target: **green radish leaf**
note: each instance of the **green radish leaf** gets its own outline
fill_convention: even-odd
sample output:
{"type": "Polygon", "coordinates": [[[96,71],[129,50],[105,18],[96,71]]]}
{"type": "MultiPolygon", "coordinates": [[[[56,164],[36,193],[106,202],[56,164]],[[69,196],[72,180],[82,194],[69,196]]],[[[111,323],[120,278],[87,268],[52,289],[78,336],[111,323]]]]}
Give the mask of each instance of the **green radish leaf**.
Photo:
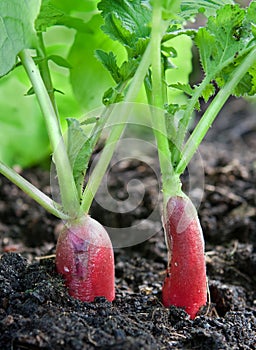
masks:
{"type": "Polygon", "coordinates": [[[99,14],[93,17],[91,21],[87,23],[88,27],[92,33],[77,33],[69,54],[68,60],[72,67],[70,71],[70,77],[73,90],[76,97],[80,104],[87,111],[97,108],[102,105],[102,97],[105,91],[115,84],[112,78],[104,67],[95,56],[95,50],[101,48],[103,51],[108,52],[118,53],[118,59],[122,62],[125,58],[125,49],[117,42],[112,40],[104,33],[99,29],[104,22],[99,14]]]}
{"type": "Polygon", "coordinates": [[[188,84],[184,84],[179,83],[175,84],[172,84],[168,86],[179,90],[182,91],[189,96],[192,96],[194,92],[193,88],[188,84]]]}
{"type": "Polygon", "coordinates": [[[253,37],[245,17],[245,10],[236,5],[235,6],[227,5],[218,11],[216,17],[210,17],[206,27],[200,28],[196,37],[195,41],[199,49],[201,61],[203,67],[206,74],[213,74],[213,72],[217,72],[223,66],[231,59],[237,57],[248,45],[253,37]]]}
{"type": "Polygon", "coordinates": [[[119,83],[121,79],[119,71],[119,68],[116,62],[116,56],[111,52],[108,53],[103,51],[104,50],[96,50],[95,53],[96,58],[97,58],[110,73],[112,77],[115,81],[117,83],[119,83]]]}
{"type": "MultiPolygon", "coordinates": [[[[256,62],[248,71],[240,81],[237,85],[232,92],[233,95],[237,97],[246,96],[246,95],[251,96],[255,95],[256,91],[256,62]]],[[[219,87],[220,87],[224,86],[229,77],[232,72],[232,68],[233,70],[237,65],[241,63],[243,57],[238,60],[231,66],[226,67],[218,76],[216,79],[216,81],[219,87]]]]}
{"type": "Polygon", "coordinates": [[[68,28],[77,30],[79,32],[84,33],[88,33],[92,32],[88,29],[87,23],[82,20],[82,19],[66,15],[62,17],[61,17],[56,24],[65,26],[68,28]]]}
{"type": "Polygon", "coordinates": [[[50,55],[49,57],[48,55],[48,60],[51,60],[52,61],[59,66],[66,68],[72,68],[72,67],[68,61],[62,57],[58,55],[50,55]]]}
{"type": "Polygon", "coordinates": [[[102,13],[105,23],[102,27],[103,31],[113,39],[118,41],[125,46],[130,56],[134,56],[141,55],[145,49],[146,46],[149,39],[151,29],[150,26],[152,11],[150,4],[150,1],[144,0],[145,1],[137,0],[132,1],[124,0],[116,1],[108,0],[103,0],[98,4],[98,8],[102,13]]]}
{"type": "Polygon", "coordinates": [[[118,67],[116,60],[116,56],[112,53],[114,52],[107,53],[101,50],[96,50],[95,54],[98,59],[105,67],[110,73],[117,84],[119,84],[128,80],[132,78],[135,73],[137,68],[139,64],[139,58],[130,58],[129,61],[124,61],[120,67],[118,67]]]}
{"type": "MultiPolygon", "coordinates": [[[[256,94],[256,62],[248,71],[243,78],[239,83],[234,90],[233,94],[236,96],[246,96],[244,95],[252,96],[256,94]]],[[[249,6],[247,10],[244,26],[250,30],[249,32],[251,36],[251,41],[255,46],[256,42],[255,43],[256,33],[256,1],[252,1],[249,6]]],[[[234,64],[234,65],[238,65],[239,60],[234,64]]]]}
{"type": "Polygon", "coordinates": [[[24,69],[16,69],[0,79],[0,140],[0,157],[1,161],[10,166],[20,165],[23,168],[38,164],[42,165],[44,160],[47,159],[51,151],[50,149],[48,136],[44,120],[36,99],[31,96],[24,97],[24,93],[29,89],[28,81],[24,69]]]}
{"type": "Polygon", "coordinates": [[[47,28],[57,24],[60,19],[65,15],[65,13],[57,8],[53,5],[51,0],[42,0],[42,3],[39,15],[36,20],[35,22],[35,26],[37,31],[46,31],[47,28]]]}
{"type": "Polygon", "coordinates": [[[71,12],[71,10],[75,11],[75,6],[73,2],[72,4],[73,8],[71,9],[65,7],[65,1],[63,5],[56,0],[42,0],[42,3],[39,15],[35,22],[36,30],[41,32],[46,30],[50,27],[56,25],[63,25],[69,28],[72,28],[82,32],[88,32],[87,26],[84,20],[80,18],[70,16],[69,11],[71,12]]]}
{"type": "Polygon", "coordinates": [[[34,22],[40,10],[41,0],[28,0],[24,1],[16,0],[9,0],[7,1],[0,1],[0,77],[8,73],[16,63],[16,58],[19,52],[24,49],[34,47],[36,46],[36,34],[34,28],[34,22]]]}
{"type": "Polygon", "coordinates": [[[202,96],[205,102],[208,102],[209,98],[214,95],[215,91],[215,87],[211,84],[208,84],[204,90],[203,89],[202,96]]]}
{"type": "Polygon", "coordinates": [[[80,12],[83,17],[87,14],[95,14],[97,11],[97,6],[98,0],[88,0],[84,1],[78,0],[73,1],[67,0],[51,0],[52,4],[57,8],[65,13],[70,15],[75,12],[76,14],[80,14],[80,12]]]}
{"type": "Polygon", "coordinates": [[[73,174],[76,185],[79,195],[81,195],[82,191],[84,177],[86,172],[92,151],[90,139],[88,139],[80,125],[79,120],[72,118],[67,118],[68,128],[68,143],[67,147],[70,163],[73,170],[73,174]]]}
{"type": "Polygon", "coordinates": [[[255,39],[256,37],[256,6],[256,2],[255,0],[251,2],[250,5],[247,10],[247,20],[251,25],[251,30],[254,37],[255,39]]]}
{"type": "MultiPolygon", "coordinates": [[[[241,63],[244,56],[249,49],[255,45],[254,40],[254,35],[252,31],[256,16],[251,14],[256,11],[255,2],[252,2],[248,10],[241,8],[237,5],[226,5],[218,11],[216,17],[210,17],[205,28],[200,28],[196,37],[195,41],[199,49],[200,57],[202,65],[206,74],[214,77],[219,87],[223,86],[229,78],[233,71],[235,66],[241,63]]],[[[232,93],[237,96],[241,96],[246,94],[250,95],[254,94],[255,88],[255,84],[253,83],[254,71],[252,67],[247,73],[236,87],[232,93]]]]}
{"type": "Polygon", "coordinates": [[[124,61],[120,68],[120,74],[122,77],[122,81],[125,81],[133,77],[139,65],[140,61],[139,57],[135,58],[130,58],[129,61],[124,61]]]}
{"type": "Polygon", "coordinates": [[[206,17],[213,16],[217,13],[215,12],[222,7],[227,4],[234,4],[234,0],[210,0],[212,1],[206,0],[182,0],[181,3],[181,12],[180,14],[184,19],[189,20],[193,19],[198,13],[206,14],[205,15],[206,17]]]}

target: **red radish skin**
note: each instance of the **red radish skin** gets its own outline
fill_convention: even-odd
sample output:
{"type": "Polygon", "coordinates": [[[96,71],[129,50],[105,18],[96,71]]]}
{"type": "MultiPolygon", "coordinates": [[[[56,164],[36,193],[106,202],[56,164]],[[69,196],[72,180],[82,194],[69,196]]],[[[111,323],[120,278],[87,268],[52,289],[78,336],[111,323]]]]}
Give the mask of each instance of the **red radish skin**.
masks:
{"type": "Polygon", "coordinates": [[[168,307],[172,305],[179,307],[183,307],[193,320],[201,307],[207,303],[207,285],[206,268],[204,252],[204,240],[196,209],[188,197],[175,196],[170,198],[167,204],[165,227],[165,231],[169,257],[168,258],[167,276],[165,278],[162,291],[162,301],[164,306],[168,307]]]}
{"type": "Polygon", "coordinates": [[[104,296],[108,301],[113,301],[115,297],[114,258],[112,245],[109,237],[106,231],[102,225],[88,215],[81,219],[76,223],[70,225],[64,228],[59,237],[56,249],[56,266],[57,270],[64,278],[67,287],[71,296],[82,301],[89,302],[93,301],[95,297],[104,296]]]}

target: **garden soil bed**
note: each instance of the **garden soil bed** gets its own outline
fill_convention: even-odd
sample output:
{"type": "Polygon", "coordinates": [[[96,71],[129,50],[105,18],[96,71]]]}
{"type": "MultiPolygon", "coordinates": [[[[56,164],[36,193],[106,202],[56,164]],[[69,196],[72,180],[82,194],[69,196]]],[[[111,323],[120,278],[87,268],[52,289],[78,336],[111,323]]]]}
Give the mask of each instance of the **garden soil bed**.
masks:
{"type": "MultiPolygon", "coordinates": [[[[155,349],[256,349],[256,343],[256,211],[256,123],[255,112],[243,100],[231,100],[225,108],[209,133],[200,150],[204,163],[204,195],[199,208],[199,213],[206,241],[206,256],[210,301],[195,320],[191,321],[182,309],[163,307],[161,303],[161,285],[164,277],[167,260],[163,232],[158,230],[159,222],[148,223],[156,226],[157,233],[145,241],[134,246],[115,249],[116,271],[116,299],[111,303],[100,297],[92,303],[79,302],[69,296],[61,278],[55,273],[54,259],[55,245],[62,223],[47,213],[7,180],[0,176],[0,350],[42,349],[51,350],[114,349],[118,350],[155,349]]],[[[111,213],[94,203],[91,214],[103,224],[118,227],[128,226],[148,217],[155,204],[154,196],[159,190],[154,172],[142,161],[132,160],[117,164],[109,176],[111,191],[116,198],[126,198],[126,184],[132,179],[138,179],[147,185],[141,206],[125,215],[111,213]]],[[[49,172],[37,169],[29,169],[21,173],[45,192],[50,193],[49,172]]],[[[187,174],[183,180],[186,187],[187,174]]]]}

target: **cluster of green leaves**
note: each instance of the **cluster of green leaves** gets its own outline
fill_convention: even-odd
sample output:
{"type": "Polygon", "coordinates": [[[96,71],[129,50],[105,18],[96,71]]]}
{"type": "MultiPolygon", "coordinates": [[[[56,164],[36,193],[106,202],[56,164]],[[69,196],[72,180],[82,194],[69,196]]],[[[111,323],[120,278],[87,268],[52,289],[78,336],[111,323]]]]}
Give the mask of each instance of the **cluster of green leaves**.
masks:
{"type": "MultiPolygon", "coordinates": [[[[43,157],[49,152],[48,143],[46,132],[38,107],[35,101],[31,103],[23,97],[24,91],[24,79],[27,84],[27,79],[17,70],[16,74],[11,74],[1,79],[0,84],[1,93],[0,96],[1,109],[0,116],[0,125],[1,135],[0,156],[3,161],[8,164],[23,164],[32,163],[43,157]],[[39,117],[36,123],[33,121],[35,116],[39,117]],[[14,144],[13,140],[17,140],[14,144]],[[37,155],[33,154],[37,151],[37,155]]],[[[35,43],[34,21],[40,9],[40,1],[27,1],[27,3],[18,0],[10,2],[2,1],[0,3],[0,76],[4,76],[12,69],[16,62],[19,51],[26,47],[32,47],[35,43]]]]}
{"type": "Polygon", "coordinates": [[[49,0],[21,1],[11,0],[0,2],[0,15],[1,19],[0,32],[0,76],[2,76],[0,83],[1,92],[0,97],[1,104],[0,119],[1,139],[0,156],[1,160],[10,165],[18,164],[25,166],[37,163],[50,154],[50,150],[46,127],[36,101],[34,97],[25,97],[34,93],[23,70],[17,62],[17,55],[22,49],[36,48],[38,56],[34,55],[35,63],[40,64],[42,50],[39,44],[38,35],[43,34],[46,48],[46,57],[42,59],[48,60],[55,90],[63,93],[55,95],[62,125],[65,129],[66,125],[65,118],[71,116],[78,117],[87,111],[100,106],[103,93],[113,82],[104,68],[95,56],[95,49],[101,47],[101,42],[106,42],[106,48],[113,48],[112,41],[105,36],[100,29],[103,22],[97,10],[97,1],[74,1],[71,5],[69,1],[49,0]],[[17,142],[13,143],[14,135],[17,142]]]}
{"type": "Polygon", "coordinates": [[[180,121],[174,140],[179,149],[184,149],[182,156],[178,150],[174,153],[173,162],[180,163],[177,167],[177,171],[184,171],[186,163],[185,158],[189,160],[192,154],[193,144],[199,145],[220,109],[230,95],[241,96],[251,96],[255,94],[255,70],[256,64],[255,60],[256,40],[255,34],[256,18],[256,2],[252,1],[247,8],[242,8],[238,5],[226,5],[222,7],[216,12],[216,16],[210,16],[205,26],[197,31],[194,40],[198,48],[200,59],[205,76],[203,81],[195,87],[185,87],[185,90],[190,92],[190,98],[180,121]],[[196,127],[188,142],[185,143],[185,136],[193,110],[200,108],[199,99],[201,96],[206,101],[216,93],[215,88],[216,84],[220,91],[207,109],[200,122],[196,127]],[[249,56],[250,63],[241,76],[241,68],[246,61],[249,56]]]}
{"type": "MultiPolygon", "coordinates": [[[[194,42],[198,48],[200,59],[205,76],[209,83],[204,89],[199,97],[202,96],[206,102],[215,92],[215,88],[213,82],[217,83],[219,88],[223,87],[234,70],[235,67],[239,65],[244,57],[255,45],[256,1],[252,1],[249,7],[245,9],[233,4],[223,6],[216,12],[216,16],[210,16],[205,26],[196,31],[191,32],[187,31],[187,35],[192,35],[194,42]]],[[[255,66],[253,66],[238,85],[232,92],[235,96],[255,95],[255,66]]],[[[194,91],[192,85],[172,84],[171,86],[183,91],[189,96],[193,96],[194,91]]],[[[199,108],[198,102],[196,105],[199,108]]]]}
{"type": "Polygon", "coordinates": [[[104,104],[110,104],[122,100],[123,98],[119,91],[134,75],[144,52],[149,41],[150,33],[151,9],[149,1],[144,1],[136,0],[132,2],[124,0],[111,2],[107,0],[103,0],[98,4],[98,8],[101,12],[104,22],[101,28],[105,34],[109,36],[109,38],[120,43],[126,50],[126,58],[119,66],[117,63],[117,58],[113,51],[107,52],[100,49],[96,50],[96,57],[109,72],[117,85],[113,89],[112,87],[105,92],[103,99],[104,104]]]}
{"type": "MultiPolygon", "coordinates": [[[[108,104],[122,100],[127,85],[135,73],[143,53],[150,40],[152,5],[151,0],[120,0],[116,1],[104,0],[77,1],[71,2],[67,0],[29,0],[25,1],[11,0],[0,2],[1,23],[0,28],[0,76],[5,76],[0,80],[1,93],[1,103],[0,121],[2,134],[1,140],[1,159],[11,165],[18,163],[25,166],[37,161],[50,152],[46,129],[34,98],[24,98],[25,90],[29,96],[34,91],[29,88],[27,78],[17,63],[17,55],[23,48],[35,48],[39,56],[34,58],[39,65],[41,51],[37,35],[42,33],[46,44],[46,59],[50,66],[55,91],[64,92],[55,96],[63,126],[66,117],[79,115],[100,106],[102,102],[108,104]],[[15,95],[15,102],[21,108],[10,108],[12,98],[11,93],[14,88],[20,93],[15,95]],[[17,144],[22,145],[19,149],[12,144],[13,137],[9,136],[15,133],[17,144]],[[31,144],[27,148],[24,139],[30,135],[31,144]]],[[[206,101],[215,91],[215,82],[221,88],[255,43],[255,0],[246,10],[234,4],[232,0],[178,0],[174,1],[163,1],[163,18],[169,25],[163,37],[162,54],[168,98],[166,103],[169,114],[188,109],[184,94],[190,98],[189,111],[179,115],[180,124],[187,126],[192,111],[195,107],[199,108],[199,99],[202,95],[206,101]],[[191,48],[193,41],[198,48],[207,83],[195,87],[188,85],[191,69],[191,48]],[[188,20],[194,20],[198,13],[208,18],[207,25],[197,30],[192,30],[184,26],[188,20]]],[[[255,94],[255,66],[252,66],[233,92],[237,96],[255,94]]],[[[144,103],[146,98],[142,92],[138,100],[144,103]]],[[[178,132],[173,136],[173,128],[168,128],[172,130],[172,139],[180,136],[178,132]]],[[[148,81],[150,87],[150,73],[148,81]]]]}
{"type": "MultiPolygon", "coordinates": [[[[116,95],[113,91],[117,87],[117,96],[122,81],[129,79],[134,73],[138,64],[138,57],[131,58],[130,62],[126,62],[126,53],[121,44],[108,37],[101,29],[104,21],[97,8],[98,0],[82,1],[56,0],[31,0],[25,1],[11,0],[0,2],[0,74],[2,78],[0,82],[1,92],[0,97],[1,105],[0,118],[1,140],[0,154],[1,160],[10,165],[19,164],[23,166],[28,166],[38,162],[50,153],[47,133],[41,113],[34,97],[23,97],[33,93],[25,73],[17,62],[17,55],[22,49],[31,48],[38,49],[39,45],[37,34],[43,32],[46,49],[46,55],[45,60],[49,61],[55,91],[63,92],[55,96],[63,127],[65,127],[65,118],[71,116],[77,117],[88,111],[101,106],[104,92],[108,89],[108,93],[103,100],[108,104],[116,95]],[[120,67],[118,73],[114,73],[114,79],[100,62],[101,52],[95,53],[97,49],[112,52],[115,58],[117,54],[116,64],[120,67]],[[15,104],[14,99],[13,91],[15,91],[15,104]],[[16,142],[13,144],[14,134],[16,142]]],[[[40,59],[35,58],[35,62],[39,63],[40,59]]],[[[111,1],[110,6],[114,6],[111,1]]]]}
{"type": "MultiPolygon", "coordinates": [[[[215,14],[208,17],[206,25],[193,32],[187,31],[187,35],[190,35],[198,49],[200,60],[204,74],[204,80],[196,86],[192,86],[188,84],[170,84],[171,89],[173,87],[182,91],[189,97],[187,103],[181,106],[172,103],[167,104],[167,111],[169,114],[167,122],[167,130],[169,130],[170,146],[173,152],[173,162],[174,166],[180,161],[182,156],[181,151],[186,138],[186,134],[194,109],[200,109],[200,97],[206,102],[216,93],[216,84],[218,89],[222,89],[232,76],[236,67],[240,65],[246,56],[256,45],[255,37],[256,13],[256,2],[253,0],[248,8],[242,8],[238,5],[231,4],[227,4],[215,10],[215,14]],[[172,116],[177,112],[179,113],[178,122],[176,128],[169,126],[173,120],[172,116]]],[[[241,96],[251,96],[255,94],[255,73],[256,63],[249,68],[249,69],[240,81],[230,91],[230,95],[241,96]]],[[[220,6],[222,1],[219,1],[220,6]]]]}
{"type": "Polygon", "coordinates": [[[195,16],[199,13],[204,14],[207,18],[211,16],[215,16],[217,10],[227,4],[234,4],[234,0],[197,0],[199,1],[191,0],[183,0],[185,1],[181,1],[181,5],[182,17],[187,20],[193,20],[195,16]]]}
{"type": "Polygon", "coordinates": [[[141,55],[145,50],[145,48],[149,40],[151,28],[150,29],[151,15],[151,10],[150,1],[145,0],[143,1],[138,0],[130,1],[125,0],[112,2],[107,0],[104,0],[99,3],[98,7],[105,21],[104,25],[102,26],[102,30],[114,40],[118,41],[127,49],[128,57],[135,57],[141,55]]]}
{"type": "MultiPolygon", "coordinates": [[[[248,9],[243,9],[229,0],[197,1],[189,0],[187,1],[165,1],[165,12],[168,16],[169,25],[166,33],[163,37],[163,58],[166,62],[165,67],[166,84],[172,89],[181,90],[189,96],[193,96],[193,88],[180,80],[175,81],[172,74],[178,67],[174,63],[177,53],[172,39],[178,36],[184,46],[190,36],[199,49],[200,58],[205,75],[218,83],[219,87],[223,86],[229,75],[233,70],[233,66],[236,66],[253,43],[254,37],[255,3],[253,1],[248,9]],[[207,26],[198,30],[184,29],[184,24],[189,20],[193,20],[198,13],[203,14],[208,18],[207,26]],[[169,15],[173,9],[174,3],[180,5],[176,16],[169,15]],[[169,71],[171,69],[170,79],[168,79],[169,71]],[[233,61],[236,55],[237,60],[233,61]]],[[[143,53],[150,36],[151,14],[152,10],[150,1],[118,1],[114,2],[103,0],[98,4],[105,22],[102,28],[107,35],[114,40],[118,41],[127,49],[128,57],[134,59],[143,53]]],[[[128,60],[124,66],[118,67],[113,51],[108,53],[98,50],[97,57],[109,71],[116,83],[122,82],[127,78],[131,77],[136,68],[137,61],[128,60]]],[[[242,88],[244,82],[242,81],[234,92],[236,95],[255,94],[251,78],[251,92],[242,88]]],[[[214,92],[214,85],[210,84],[204,88],[202,95],[206,101],[214,92]]],[[[169,109],[185,108],[185,106],[169,105],[169,109]]],[[[179,63],[183,70],[188,60],[179,63]]],[[[186,77],[191,73],[186,69],[186,77]]],[[[248,75],[246,78],[248,83],[248,75]]]]}
{"type": "Polygon", "coordinates": [[[1,21],[0,28],[1,37],[0,46],[0,60],[1,64],[0,73],[0,77],[8,73],[12,68],[16,62],[16,58],[19,52],[24,48],[34,46],[36,38],[35,40],[34,22],[40,10],[40,2],[38,1],[28,0],[27,2],[16,0],[12,0],[11,4],[5,1],[1,1],[0,4],[1,21]]]}
{"type": "MultiPolygon", "coordinates": [[[[216,17],[210,17],[205,27],[199,29],[195,38],[195,42],[198,47],[201,61],[205,74],[215,80],[220,88],[226,83],[236,66],[241,63],[243,58],[256,43],[256,2],[252,1],[248,9],[244,9],[236,5],[227,5],[221,8],[217,13],[216,17]]],[[[256,90],[255,81],[255,73],[256,63],[247,73],[242,80],[232,92],[235,96],[251,95],[255,94],[256,90]]]]}
{"type": "MultiPolygon", "coordinates": [[[[181,149],[187,129],[195,108],[200,109],[199,100],[202,96],[206,102],[215,92],[215,84],[222,88],[233,73],[235,67],[239,65],[245,56],[255,45],[255,22],[256,4],[253,0],[248,8],[242,8],[231,0],[195,1],[190,0],[186,1],[169,1],[163,2],[165,19],[168,23],[168,29],[163,36],[162,55],[165,82],[168,87],[166,104],[167,108],[167,130],[169,131],[170,147],[176,147],[181,149]],[[182,53],[178,52],[173,44],[177,39],[190,49],[189,40],[190,37],[198,49],[201,63],[205,77],[202,83],[195,87],[188,84],[189,68],[185,70],[185,78],[182,82],[180,75],[177,80],[173,75],[178,72],[180,67],[182,71],[190,60],[178,61],[178,66],[174,64],[176,56],[181,57],[182,53]],[[196,30],[192,30],[183,26],[189,20],[193,20],[198,13],[203,14],[207,19],[207,25],[196,30]],[[172,91],[180,90],[189,97],[189,101],[176,99],[175,103],[169,98],[172,91]],[[178,112],[178,122],[174,128],[174,116],[178,112]],[[176,15],[170,13],[175,5],[176,15]]],[[[137,57],[144,51],[140,50],[149,41],[151,20],[150,15],[152,11],[150,1],[132,1],[133,5],[128,1],[120,1],[114,2],[103,0],[99,5],[105,20],[103,29],[109,37],[120,42],[127,49],[128,57],[137,57]]],[[[243,78],[230,93],[238,96],[255,95],[255,64],[249,70],[243,78]]],[[[98,56],[102,63],[109,71],[117,84],[123,78],[116,63],[116,58],[112,52],[107,54],[100,51],[98,56]]],[[[150,74],[147,80],[147,87],[151,89],[150,74]]],[[[179,155],[172,161],[177,164],[181,156],[178,151],[179,155]]]]}
{"type": "MultiPolygon", "coordinates": [[[[68,9],[68,1],[45,1],[36,0],[20,1],[0,1],[0,15],[1,19],[0,32],[0,76],[2,76],[0,83],[1,92],[0,97],[1,104],[0,119],[1,139],[0,156],[1,160],[10,165],[18,164],[25,166],[37,163],[49,155],[50,149],[46,127],[36,100],[32,97],[23,97],[33,93],[25,73],[18,63],[16,66],[18,52],[28,47],[38,49],[39,45],[36,30],[46,30],[46,22],[48,27],[54,24],[59,25],[54,30],[50,29],[45,33],[47,45],[47,60],[52,62],[51,67],[55,90],[62,90],[65,95],[56,95],[59,112],[62,118],[69,115],[81,115],[82,109],[74,96],[72,88],[67,79],[67,68],[70,69],[70,65],[65,58],[68,53],[68,48],[72,45],[75,33],[72,29],[62,26],[60,31],[60,18],[69,17],[69,28],[76,22],[85,22],[81,19],[74,19],[73,23],[68,11],[79,10],[79,6],[74,4],[68,9]]],[[[85,11],[88,7],[88,13],[94,9],[89,9],[88,4],[84,4],[84,10],[80,4],[80,10],[85,11]]]]}

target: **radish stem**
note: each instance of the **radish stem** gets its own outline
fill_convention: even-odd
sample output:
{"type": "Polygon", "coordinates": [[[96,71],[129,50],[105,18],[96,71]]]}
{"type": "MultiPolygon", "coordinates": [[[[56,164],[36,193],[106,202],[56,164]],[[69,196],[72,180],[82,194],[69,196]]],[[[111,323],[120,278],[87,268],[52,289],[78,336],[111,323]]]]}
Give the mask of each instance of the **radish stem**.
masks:
{"type": "Polygon", "coordinates": [[[11,181],[32,198],[50,213],[61,219],[66,220],[70,217],[66,216],[61,209],[61,205],[50,199],[50,198],[24,178],[15,171],[0,161],[0,173],[2,174],[11,181]]]}
{"type": "Polygon", "coordinates": [[[88,213],[89,210],[94,197],[98,189],[116,147],[116,145],[121,136],[124,129],[126,125],[127,120],[129,116],[129,111],[127,103],[133,101],[136,97],[141,87],[143,81],[146,74],[151,61],[150,52],[150,46],[149,44],[143,55],[142,59],[138,68],[131,82],[128,90],[123,104],[114,105],[109,118],[109,122],[111,126],[113,120],[114,121],[112,129],[105,144],[104,148],[96,166],[95,167],[89,179],[83,195],[81,206],[83,212],[88,213]],[[118,110],[118,121],[116,114],[118,110]]]}
{"type": "Polygon", "coordinates": [[[39,41],[40,48],[39,46],[38,52],[39,56],[41,59],[38,64],[40,72],[46,88],[52,104],[54,108],[57,117],[58,115],[58,111],[56,101],[54,95],[54,90],[50,73],[47,59],[46,52],[43,39],[43,33],[39,31],[38,35],[39,41]]]}
{"type": "Polygon", "coordinates": [[[160,1],[154,1],[153,5],[152,22],[151,42],[152,48],[151,52],[152,58],[152,92],[150,100],[152,104],[155,108],[151,109],[151,119],[153,128],[157,143],[159,162],[162,175],[162,182],[164,206],[165,207],[168,199],[171,195],[179,193],[181,187],[179,177],[175,175],[173,167],[171,163],[171,153],[169,146],[165,121],[165,113],[164,108],[166,92],[163,90],[166,89],[164,82],[164,76],[161,59],[161,42],[163,34],[168,26],[166,22],[162,20],[162,2],[160,1]]]}
{"type": "Polygon", "coordinates": [[[54,151],[54,161],[56,166],[60,189],[61,199],[64,211],[69,215],[73,217],[76,217],[79,210],[79,204],[78,195],[66,149],[62,136],[57,116],[41,76],[28,50],[24,50],[20,52],[19,56],[24,67],[30,79],[46,122],[48,133],[53,151],[54,151]]]}
{"type": "Polygon", "coordinates": [[[256,46],[251,51],[245,58],[241,64],[234,70],[229,80],[225,85],[218,93],[207,109],[195,128],[187,142],[184,147],[182,154],[182,158],[176,168],[176,174],[182,174],[193,156],[197,150],[201,142],[217,116],[219,112],[229,97],[231,93],[236,86],[246,73],[251,66],[256,62],[256,46]]]}
{"type": "Polygon", "coordinates": [[[193,95],[189,101],[187,105],[187,107],[181,120],[179,124],[179,125],[176,137],[174,141],[174,147],[172,157],[172,163],[174,164],[178,164],[180,160],[180,156],[182,152],[182,149],[186,134],[188,130],[189,123],[193,115],[194,110],[197,102],[202,93],[205,88],[210,82],[212,80],[212,76],[207,75],[202,82],[198,87],[197,86],[193,95]]]}

